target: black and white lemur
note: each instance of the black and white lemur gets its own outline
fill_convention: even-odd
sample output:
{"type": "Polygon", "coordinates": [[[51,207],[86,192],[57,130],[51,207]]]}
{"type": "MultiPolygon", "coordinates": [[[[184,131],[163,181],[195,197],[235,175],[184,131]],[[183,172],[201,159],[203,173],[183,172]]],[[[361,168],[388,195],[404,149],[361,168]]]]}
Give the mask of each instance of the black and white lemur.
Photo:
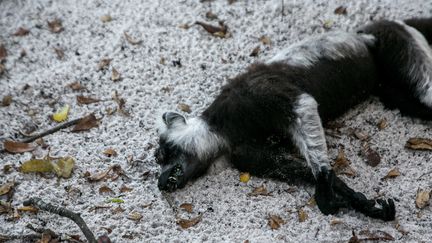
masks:
{"type": "Polygon", "coordinates": [[[354,33],[330,32],[302,41],[287,48],[266,62],[252,65],[247,71],[229,82],[213,102],[199,117],[188,119],[175,112],[163,113],[159,144],[155,156],[162,169],[158,184],[161,190],[171,191],[184,187],[188,181],[204,174],[211,163],[220,156],[224,156],[239,169],[260,176],[264,176],[285,180],[298,177],[315,184],[315,201],[323,214],[334,214],[341,208],[350,208],[369,216],[387,221],[395,218],[394,200],[368,200],[363,193],[354,191],[336,176],[330,165],[322,124],[337,117],[372,95],[378,96],[387,108],[398,108],[402,114],[432,121],[432,50],[429,45],[432,41],[432,18],[407,20],[403,22],[391,21],[380,21],[364,27],[354,33]],[[295,157],[296,153],[301,155],[302,160],[295,157]]]}

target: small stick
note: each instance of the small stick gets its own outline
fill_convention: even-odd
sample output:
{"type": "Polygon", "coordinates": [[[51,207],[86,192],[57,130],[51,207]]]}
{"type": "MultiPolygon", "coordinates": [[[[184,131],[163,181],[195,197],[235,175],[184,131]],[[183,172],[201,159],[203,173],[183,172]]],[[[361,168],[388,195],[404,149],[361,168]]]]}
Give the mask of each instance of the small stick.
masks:
{"type": "Polygon", "coordinates": [[[5,242],[15,240],[22,240],[22,242],[33,242],[41,238],[41,234],[37,234],[19,235],[6,235],[0,234],[0,242],[5,242]]]}
{"type": "Polygon", "coordinates": [[[60,130],[74,125],[78,123],[83,118],[79,118],[61,124],[36,135],[29,137],[19,142],[26,143],[32,142],[39,138],[52,134],[60,130]]]}
{"type": "Polygon", "coordinates": [[[88,227],[85,222],[81,217],[80,214],[75,213],[65,208],[46,203],[39,198],[33,197],[23,202],[24,207],[25,206],[35,206],[40,209],[52,213],[60,215],[60,216],[69,218],[77,224],[85,236],[86,238],[89,243],[97,243],[97,242],[92,232],[88,227]]]}

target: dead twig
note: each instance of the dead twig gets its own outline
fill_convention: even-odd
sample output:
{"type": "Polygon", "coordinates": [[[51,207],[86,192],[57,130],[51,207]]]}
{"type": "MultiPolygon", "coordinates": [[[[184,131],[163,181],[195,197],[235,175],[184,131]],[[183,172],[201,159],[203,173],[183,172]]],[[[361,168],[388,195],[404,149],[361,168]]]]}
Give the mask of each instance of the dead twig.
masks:
{"type": "Polygon", "coordinates": [[[36,135],[29,137],[19,142],[26,143],[32,142],[39,138],[52,134],[60,130],[77,124],[83,118],[79,118],[61,124],[36,135]]]}
{"type": "Polygon", "coordinates": [[[0,242],[6,242],[15,240],[19,240],[22,242],[33,242],[40,239],[41,238],[41,234],[37,234],[19,235],[6,235],[0,234],[0,242]]]}
{"type": "Polygon", "coordinates": [[[66,217],[70,219],[76,223],[79,227],[85,236],[88,242],[92,243],[96,243],[97,241],[94,236],[94,235],[80,215],[62,207],[51,205],[53,204],[46,203],[39,198],[33,197],[28,200],[24,201],[23,204],[25,206],[34,206],[42,210],[62,216],[62,217],[66,217]]]}

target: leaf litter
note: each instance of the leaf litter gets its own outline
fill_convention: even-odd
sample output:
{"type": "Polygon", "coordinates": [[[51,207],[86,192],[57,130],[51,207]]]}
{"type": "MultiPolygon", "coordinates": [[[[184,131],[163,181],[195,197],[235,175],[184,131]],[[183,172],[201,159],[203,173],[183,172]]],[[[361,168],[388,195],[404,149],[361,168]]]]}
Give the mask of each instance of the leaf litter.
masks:
{"type": "Polygon", "coordinates": [[[35,150],[37,146],[34,145],[29,143],[25,143],[12,141],[6,140],[8,141],[4,141],[4,149],[9,152],[12,153],[20,153],[29,152],[35,150]]]}
{"type": "Polygon", "coordinates": [[[406,143],[405,147],[410,149],[417,150],[428,150],[432,151],[432,139],[424,138],[410,138],[406,143]]]}

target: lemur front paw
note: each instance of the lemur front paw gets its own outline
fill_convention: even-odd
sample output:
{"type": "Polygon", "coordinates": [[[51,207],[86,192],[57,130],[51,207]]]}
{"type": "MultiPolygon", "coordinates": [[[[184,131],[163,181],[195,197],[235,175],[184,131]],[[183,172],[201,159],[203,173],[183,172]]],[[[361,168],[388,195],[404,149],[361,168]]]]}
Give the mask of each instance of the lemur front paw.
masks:
{"type": "Polygon", "coordinates": [[[335,176],[334,172],[331,170],[327,170],[325,167],[319,174],[316,182],[315,193],[315,198],[318,207],[322,213],[326,215],[330,214],[334,214],[338,212],[340,208],[345,208],[350,206],[349,201],[337,195],[333,189],[334,180],[335,176]]]}

